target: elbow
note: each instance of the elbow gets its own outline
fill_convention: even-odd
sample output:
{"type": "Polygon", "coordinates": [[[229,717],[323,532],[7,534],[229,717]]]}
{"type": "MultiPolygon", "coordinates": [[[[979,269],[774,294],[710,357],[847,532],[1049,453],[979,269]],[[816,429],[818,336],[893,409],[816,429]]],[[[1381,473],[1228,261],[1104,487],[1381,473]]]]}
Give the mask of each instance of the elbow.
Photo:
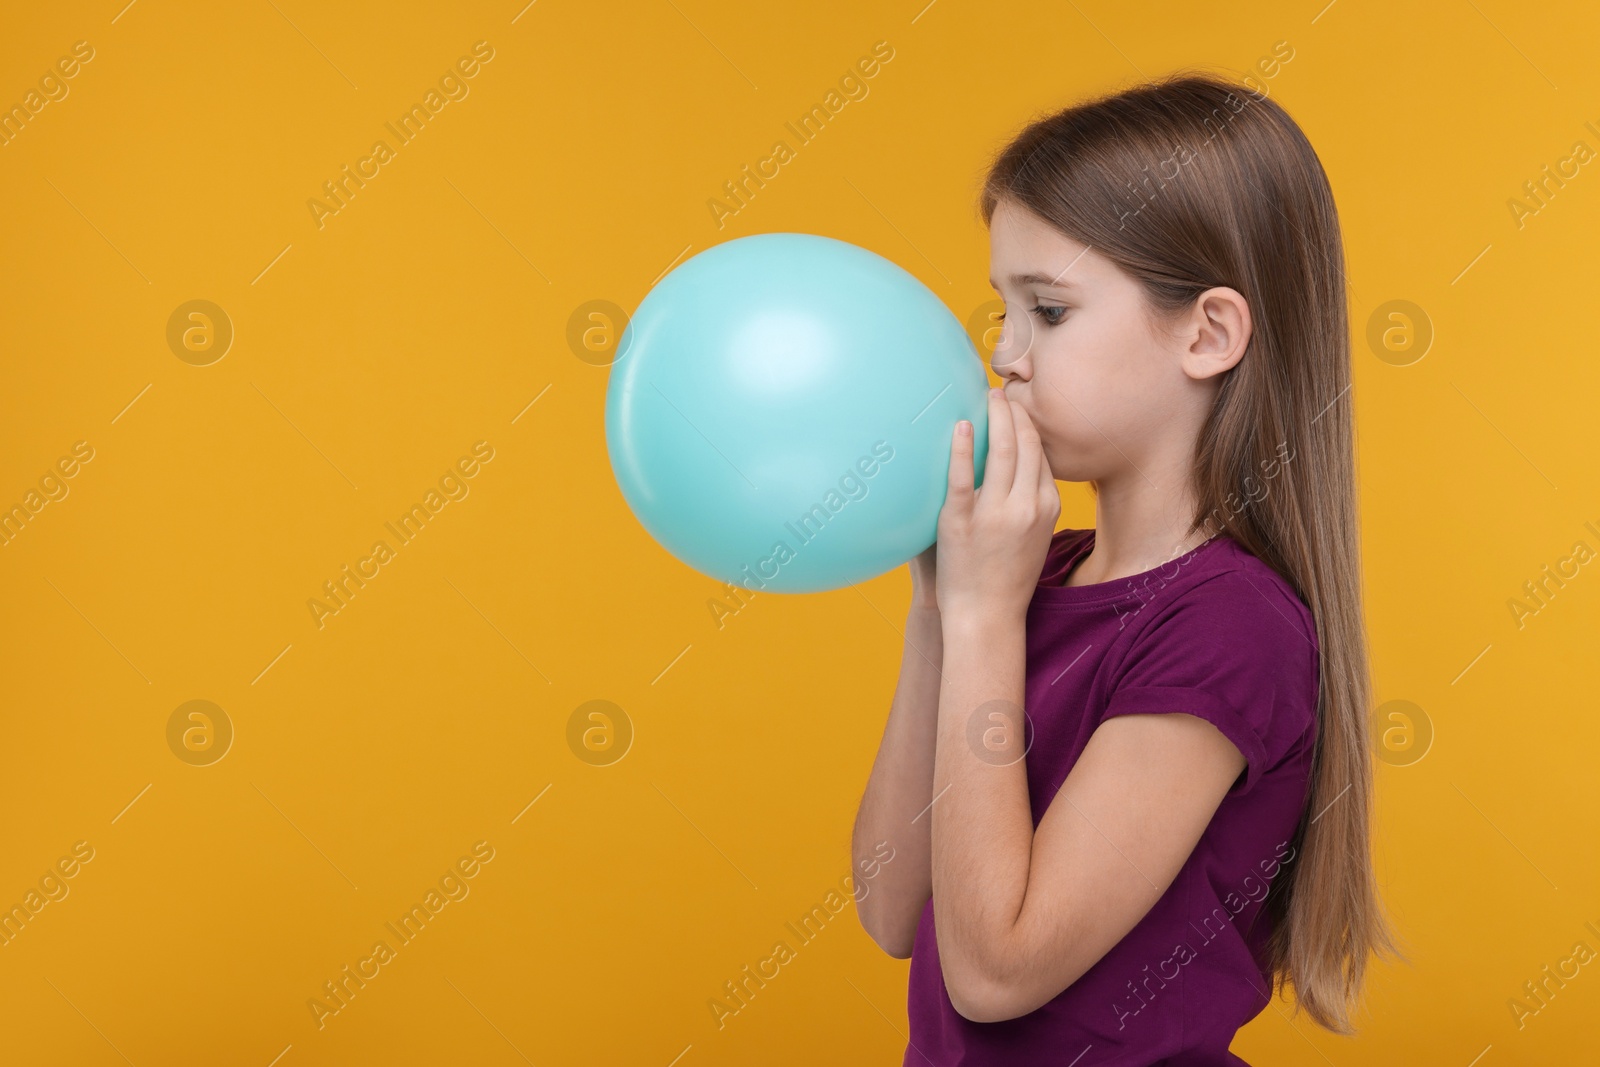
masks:
{"type": "Polygon", "coordinates": [[[874,936],[873,940],[881,950],[894,959],[905,960],[912,958],[913,939],[885,939],[874,936]]]}
{"type": "Polygon", "coordinates": [[[1054,980],[1043,987],[1036,981],[1018,976],[1008,981],[988,975],[973,976],[946,972],[946,990],[953,1007],[959,1015],[972,1022],[997,1023],[1023,1017],[1039,1009],[1069,988],[1076,976],[1059,985],[1054,980]]]}
{"type": "Polygon", "coordinates": [[[940,942],[940,963],[949,1000],[955,1011],[970,1022],[997,1023],[1024,1017],[1044,1006],[1071,986],[1087,969],[1070,966],[1055,953],[1048,961],[1039,954],[1037,940],[1015,931],[1009,936],[990,931],[965,952],[957,945],[940,942]]]}
{"type": "Polygon", "coordinates": [[[947,995],[955,1011],[968,1021],[982,1023],[1005,1022],[1029,1014],[1060,993],[1065,986],[1048,991],[1039,987],[1036,979],[1030,977],[1032,963],[1001,943],[991,943],[989,953],[982,959],[963,955],[953,947],[948,954],[941,943],[940,960],[947,995]]]}
{"type": "Polygon", "coordinates": [[[876,909],[866,909],[858,902],[857,909],[858,917],[864,930],[875,944],[890,957],[903,960],[911,958],[915,937],[915,926],[905,929],[894,929],[876,909]]]}
{"type": "Polygon", "coordinates": [[[990,981],[967,978],[952,980],[947,974],[946,981],[946,992],[955,1011],[963,1018],[976,1023],[997,1023],[1016,1018],[1025,1013],[1017,1008],[1016,999],[1002,986],[990,981]]]}
{"type": "Polygon", "coordinates": [[[949,953],[941,942],[940,961],[947,995],[955,1011],[968,1021],[982,1023],[1003,1022],[1026,1013],[1018,1007],[1017,990],[999,974],[977,959],[963,954],[952,947],[949,953]]]}

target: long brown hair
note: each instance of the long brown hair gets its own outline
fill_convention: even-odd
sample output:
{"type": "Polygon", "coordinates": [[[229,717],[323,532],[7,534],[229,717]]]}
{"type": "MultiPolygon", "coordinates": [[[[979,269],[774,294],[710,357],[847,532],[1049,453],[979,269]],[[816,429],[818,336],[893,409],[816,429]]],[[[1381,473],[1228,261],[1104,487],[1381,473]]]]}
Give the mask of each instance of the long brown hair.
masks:
{"type": "Polygon", "coordinates": [[[1284,576],[1314,616],[1320,654],[1317,738],[1309,792],[1295,837],[1295,852],[1262,905],[1274,922],[1267,955],[1277,993],[1292,983],[1298,1004],[1323,1028],[1353,1034],[1349,1012],[1359,1000],[1369,953],[1401,954],[1382,908],[1371,862],[1370,678],[1363,617],[1355,475],[1347,287],[1337,213],[1326,174],[1305,135],[1282,107],[1262,94],[1204,72],[1183,71],[1067,108],[1028,124],[995,158],[983,186],[979,209],[986,226],[1000,201],[1019,206],[1107,258],[1140,283],[1156,318],[1189,310],[1200,292],[1223,285],[1237,290],[1249,303],[1253,330],[1243,358],[1225,374],[1197,441],[1191,475],[1199,504],[1190,529],[1226,534],[1284,576]]]}

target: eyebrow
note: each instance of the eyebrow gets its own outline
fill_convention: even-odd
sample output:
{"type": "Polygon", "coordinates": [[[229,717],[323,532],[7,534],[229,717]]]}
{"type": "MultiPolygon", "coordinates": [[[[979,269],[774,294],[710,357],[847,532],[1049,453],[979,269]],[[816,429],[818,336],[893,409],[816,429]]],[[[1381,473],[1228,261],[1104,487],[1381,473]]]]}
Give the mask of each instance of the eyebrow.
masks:
{"type": "MultiPolygon", "coordinates": [[[[1014,274],[1010,276],[1010,282],[1017,287],[1033,284],[1039,284],[1059,288],[1077,288],[1075,283],[1059,276],[1053,277],[1031,272],[1020,274],[1014,274]]],[[[993,279],[990,279],[991,288],[999,288],[994,283],[993,279]]]]}

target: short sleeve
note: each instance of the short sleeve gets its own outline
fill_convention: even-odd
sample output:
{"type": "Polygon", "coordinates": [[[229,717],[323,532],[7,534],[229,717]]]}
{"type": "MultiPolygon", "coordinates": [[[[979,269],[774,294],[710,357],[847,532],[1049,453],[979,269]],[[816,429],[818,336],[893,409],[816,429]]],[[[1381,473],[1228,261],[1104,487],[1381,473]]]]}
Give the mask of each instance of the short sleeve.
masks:
{"type": "Polygon", "coordinates": [[[1287,589],[1261,576],[1229,571],[1197,585],[1166,605],[1146,605],[1158,614],[1136,634],[1114,682],[1102,719],[1131,714],[1187,713],[1211,723],[1243,753],[1247,766],[1229,796],[1248,794],[1262,774],[1284,756],[1315,722],[1317,652],[1309,612],[1287,589]]]}

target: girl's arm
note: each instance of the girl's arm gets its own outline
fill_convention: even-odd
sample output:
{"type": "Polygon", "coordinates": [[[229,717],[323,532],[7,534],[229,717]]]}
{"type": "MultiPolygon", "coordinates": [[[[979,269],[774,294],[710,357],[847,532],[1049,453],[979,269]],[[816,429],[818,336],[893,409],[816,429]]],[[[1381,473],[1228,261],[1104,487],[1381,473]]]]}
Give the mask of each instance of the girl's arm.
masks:
{"type": "Polygon", "coordinates": [[[932,811],[932,880],[938,950],[947,990],[959,1014],[975,1022],[1005,1021],[1035,1010],[1064,991],[1128,933],[1164,893],[1196,845],[1246,758],[1213,724],[1188,714],[1122,714],[1099,726],[1034,831],[1027,788],[1021,719],[1025,651],[1022,618],[961,613],[947,617],[935,774],[948,788],[932,811]]]}
{"type": "Polygon", "coordinates": [[[930,851],[935,740],[943,640],[938,606],[924,606],[917,595],[907,617],[900,673],[886,727],[855,822],[852,846],[858,915],[869,936],[892,957],[903,959],[910,957],[916,928],[931,891],[930,851]]]}

